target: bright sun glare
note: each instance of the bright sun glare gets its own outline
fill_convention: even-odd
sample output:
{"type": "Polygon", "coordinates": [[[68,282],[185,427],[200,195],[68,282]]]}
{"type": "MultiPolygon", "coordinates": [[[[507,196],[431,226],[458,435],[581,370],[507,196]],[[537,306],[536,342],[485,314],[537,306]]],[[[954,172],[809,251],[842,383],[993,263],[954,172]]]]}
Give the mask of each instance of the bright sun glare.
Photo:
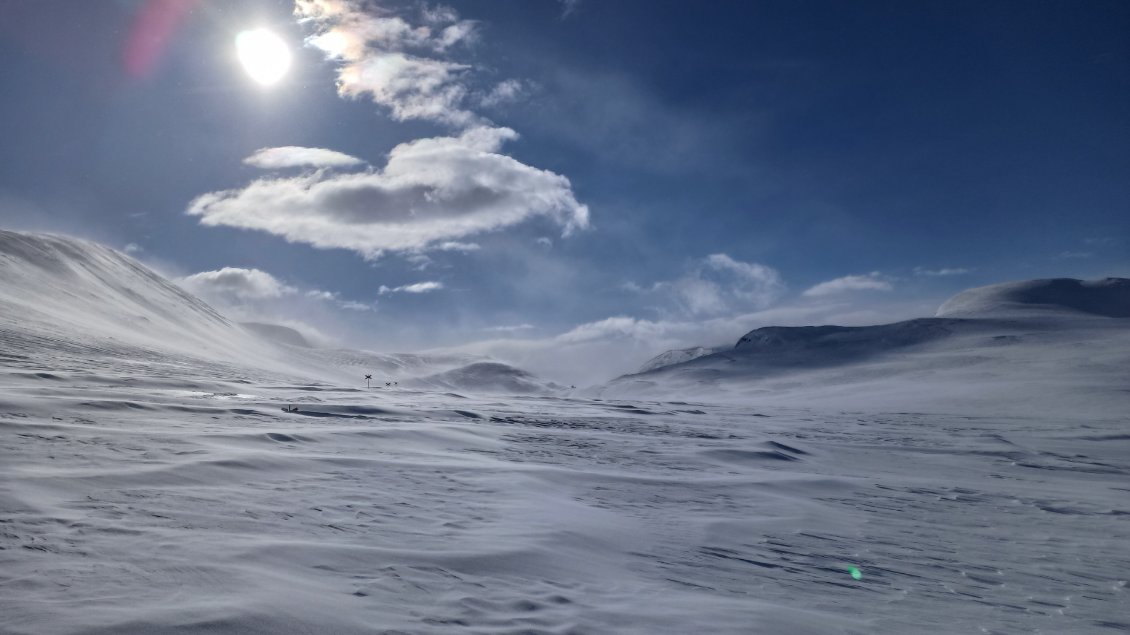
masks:
{"type": "Polygon", "coordinates": [[[236,36],[236,47],[239,60],[250,77],[261,85],[268,86],[277,83],[288,71],[291,63],[291,53],[287,45],[279,36],[268,30],[260,28],[241,32],[236,36]]]}

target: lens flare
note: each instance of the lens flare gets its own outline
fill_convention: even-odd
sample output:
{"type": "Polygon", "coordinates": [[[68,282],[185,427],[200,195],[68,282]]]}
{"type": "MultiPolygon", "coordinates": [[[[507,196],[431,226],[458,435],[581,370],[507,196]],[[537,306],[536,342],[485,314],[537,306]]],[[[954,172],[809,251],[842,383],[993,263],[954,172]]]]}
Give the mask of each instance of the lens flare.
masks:
{"type": "Polygon", "coordinates": [[[268,30],[262,28],[240,32],[236,38],[237,55],[245,70],[252,79],[263,86],[269,86],[279,82],[289,69],[291,64],[291,53],[288,46],[279,36],[268,30]]]}

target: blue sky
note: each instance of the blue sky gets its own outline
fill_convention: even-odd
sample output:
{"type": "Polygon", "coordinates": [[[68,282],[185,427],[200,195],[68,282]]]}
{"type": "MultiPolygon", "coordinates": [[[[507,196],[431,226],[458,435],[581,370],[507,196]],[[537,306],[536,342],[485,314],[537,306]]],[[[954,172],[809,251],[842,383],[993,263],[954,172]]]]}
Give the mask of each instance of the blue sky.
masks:
{"type": "Polygon", "coordinates": [[[500,0],[430,4],[407,2],[173,0],[92,2],[2,0],[0,119],[6,122],[0,167],[0,226],[67,232],[126,249],[239,318],[285,322],[344,344],[392,351],[449,348],[492,354],[573,383],[620,372],[669,347],[734,342],[748,329],[766,324],[869,323],[927,314],[957,289],[1016,278],[1130,276],[1130,6],[1123,2],[720,2],[500,0]],[[235,35],[260,26],[279,34],[295,55],[288,75],[270,88],[254,83],[235,58],[235,35]]]}

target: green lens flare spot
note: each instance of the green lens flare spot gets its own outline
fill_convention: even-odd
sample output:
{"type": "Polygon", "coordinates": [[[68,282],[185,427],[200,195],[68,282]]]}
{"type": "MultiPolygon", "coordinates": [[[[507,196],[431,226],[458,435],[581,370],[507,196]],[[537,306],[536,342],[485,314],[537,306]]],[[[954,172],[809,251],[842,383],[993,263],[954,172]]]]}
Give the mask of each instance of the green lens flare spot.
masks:
{"type": "Polygon", "coordinates": [[[853,565],[848,565],[847,569],[852,578],[856,580],[860,580],[862,578],[862,574],[859,568],[853,565]]]}

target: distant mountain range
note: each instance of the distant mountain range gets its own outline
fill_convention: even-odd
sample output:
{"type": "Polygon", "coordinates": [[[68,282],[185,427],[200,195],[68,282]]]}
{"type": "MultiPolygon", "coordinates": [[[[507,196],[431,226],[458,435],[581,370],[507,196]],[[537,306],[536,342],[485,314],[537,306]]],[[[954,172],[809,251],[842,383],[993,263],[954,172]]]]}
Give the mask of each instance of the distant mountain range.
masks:
{"type": "MultiPolygon", "coordinates": [[[[1051,279],[1004,283],[965,291],[944,302],[934,317],[857,328],[831,325],[759,328],[744,335],[731,347],[698,347],[669,351],[646,362],[638,372],[576,393],[594,397],[739,401],[781,399],[887,402],[893,406],[959,410],[962,399],[1003,401],[1085,409],[1096,400],[1130,399],[1130,279],[1108,278],[1099,280],[1051,279]]],[[[407,388],[512,393],[552,393],[562,388],[519,369],[484,357],[460,354],[379,353],[359,350],[315,348],[298,331],[276,324],[233,322],[198,298],[122,253],[91,242],[61,236],[0,231],[0,364],[48,372],[62,368],[92,371],[104,366],[108,357],[174,377],[179,360],[206,362],[236,373],[240,367],[266,370],[287,376],[363,385],[365,374],[374,374],[375,386],[390,381],[407,388]]]]}
{"type": "Polygon", "coordinates": [[[1020,400],[1086,408],[1087,399],[1126,398],[1130,391],[1130,278],[1109,278],[1097,280],[1051,279],[1004,283],[964,291],[945,302],[934,316],[875,326],[849,327],[831,325],[759,328],[742,336],[732,348],[702,347],[670,351],[650,360],[639,372],[617,378],[591,392],[596,396],[740,400],[786,398],[817,400],[854,394],[860,400],[889,400],[897,392],[899,404],[961,409],[961,398],[1020,400]]]}

